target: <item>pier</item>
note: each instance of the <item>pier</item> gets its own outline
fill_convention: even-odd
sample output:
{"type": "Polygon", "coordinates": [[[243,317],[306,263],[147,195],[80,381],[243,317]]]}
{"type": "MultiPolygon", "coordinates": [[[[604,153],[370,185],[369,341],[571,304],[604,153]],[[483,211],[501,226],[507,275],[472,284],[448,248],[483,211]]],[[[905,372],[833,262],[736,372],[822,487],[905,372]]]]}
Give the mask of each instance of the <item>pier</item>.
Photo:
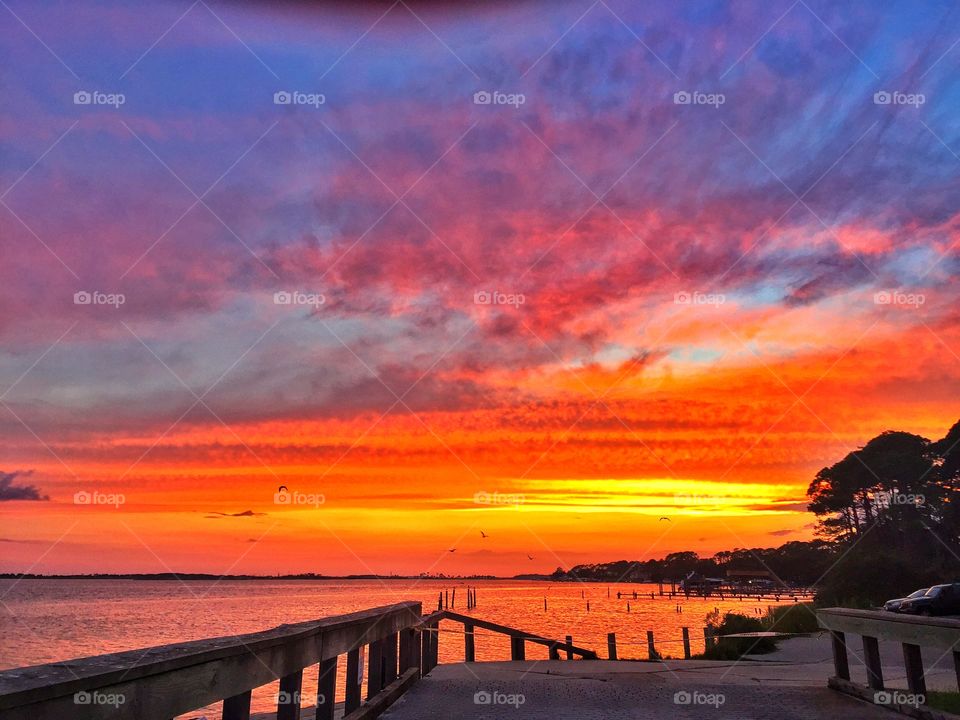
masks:
{"type": "MultiPolygon", "coordinates": [[[[821,660],[783,654],[732,661],[660,658],[649,630],[649,660],[619,660],[615,633],[608,634],[605,660],[592,648],[575,643],[572,637],[550,638],[444,608],[424,616],[420,602],[405,602],[234,637],[221,637],[48,664],[0,672],[0,716],[5,720],[172,720],[180,716],[246,720],[270,717],[279,720],[366,720],[382,716],[387,720],[515,718],[521,706],[523,719],[672,717],[679,718],[743,717],[786,720],[839,716],[851,720],[897,717],[888,709],[863,701],[868,691],[898,686],[895,679],[883,684],[879,655],[870,651],[878,638],[903,641],[907,688],[925,690],[921,645],[938,648],[960,666],[960,621],[922,619],[852,610],[820,610],[823,638],[804,638],[799,647],[820,656],[834,649],[833,679],[821,660]],[[477,662],[475,648],[477,629],[500,636],[510,661],[477,662]],[[275,688],[275,709],[267,715],[251,713],[252,691],[265,686],[275,688]],[[848,660],[848,633],[862,633],[866,660],[858,666],[856,653],[848,660]],[[548,659],[527,659],[530,647],[545,649],[548,659]],[[869,685],[861,687],[849,679],[862,670],[869,685]],[[316,694],[302,692],[309,672],[310,687],[316,678],[316,694]],[[440,643],[444,643],[444,657],[458,656],[455,662],[440,663],[440,643]]],[[[943,683],[942,663],[936,657],[929,667],[936,666],[936,683],[943,683]]],[[[690,658],[689,633],[683,633],[684,658],[690,658]]]]}

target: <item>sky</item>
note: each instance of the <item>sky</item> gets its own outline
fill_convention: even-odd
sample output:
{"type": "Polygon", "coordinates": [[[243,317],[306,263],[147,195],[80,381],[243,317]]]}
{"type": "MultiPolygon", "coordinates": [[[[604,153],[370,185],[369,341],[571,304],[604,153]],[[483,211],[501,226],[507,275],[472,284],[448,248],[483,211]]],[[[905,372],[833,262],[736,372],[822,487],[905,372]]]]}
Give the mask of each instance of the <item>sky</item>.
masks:
{"type": "Polygon", "coordinates": [[[960,417],[960,318],[955,301],[960,233],[960,10],[949,2],[634,2],[396,3],[42,2],[11,0],[0,9],[0,160],[0,570],[40,572],[381,573],[514,574],[602,561],[775,545],[815,537],[803,494],[814,474],[884,430],[900,429],[937,439],[960,417]]]}

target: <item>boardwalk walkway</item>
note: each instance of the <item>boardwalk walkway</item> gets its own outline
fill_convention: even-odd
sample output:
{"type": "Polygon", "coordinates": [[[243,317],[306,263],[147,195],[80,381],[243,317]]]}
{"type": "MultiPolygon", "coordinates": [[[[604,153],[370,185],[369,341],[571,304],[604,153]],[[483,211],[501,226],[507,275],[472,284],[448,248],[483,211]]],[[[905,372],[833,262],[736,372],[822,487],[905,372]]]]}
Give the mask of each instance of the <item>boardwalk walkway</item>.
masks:
{"type": "Polygon", "coordinates": [[[697,661],[674,661],[667,663],[584,661],[526,661],[438,665],[381,717],[385,720],[507,720],[594,720],[621,720],[647,718],[734,720],[810,720],[841,718],[845,720],[895,720],[899,716],[889,711],[826,689],[821,680],[812,686],[806,677],[791,677],[791,666],[771,663],[733,663],[697,661]]]}

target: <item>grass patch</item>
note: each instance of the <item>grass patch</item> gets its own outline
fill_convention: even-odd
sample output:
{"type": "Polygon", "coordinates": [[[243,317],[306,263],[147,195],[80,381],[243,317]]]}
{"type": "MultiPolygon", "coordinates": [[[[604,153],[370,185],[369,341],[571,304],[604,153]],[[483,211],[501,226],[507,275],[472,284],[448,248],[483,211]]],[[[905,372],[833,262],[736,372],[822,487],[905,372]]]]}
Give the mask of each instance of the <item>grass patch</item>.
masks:
{"type": "Polygon", "coordinates": [[[782,605],[768,608],[767,612],[762,619],[762,623],[765,630],[784,633],[813,633],[819,630],[818,622],[814,613],[812,604],[804,603],[799,603],[791,605],[782,605]]]}
{"type": "MultiPolygon", "coordinates": [[[[721,660],[736,660],[748,654],[764,654],[776,651],[776,641],[772,638],[730,638],[718,637],[713,647],[707,648],[703,654],[695,656],[700,659],[721,660]]],[[[712,612],[707,615],[707,625],[712,629],[714,634],[719,636],[732,634],[752,632],[760,632],[766,630],[760,619],[732,612],[722,615],[717,612],[712,612]]]]}
{"type": "Polygon", "coordinates": [[[926,695],[926,705],[932,708],[939,710],[956,714],[960,714],[960,692],[928,691],[926,695]]]}

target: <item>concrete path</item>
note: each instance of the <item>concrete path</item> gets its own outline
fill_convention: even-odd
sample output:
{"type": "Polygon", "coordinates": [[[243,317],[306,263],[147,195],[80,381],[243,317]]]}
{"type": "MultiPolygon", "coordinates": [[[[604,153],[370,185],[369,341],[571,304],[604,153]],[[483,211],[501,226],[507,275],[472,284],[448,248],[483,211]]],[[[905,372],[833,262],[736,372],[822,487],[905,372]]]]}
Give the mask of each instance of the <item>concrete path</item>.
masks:
{"type": "Polygon", "coordinates": [[[621,720],[647,718],[726,720],[869,720],[896,720],[897,714],[827,689],[824,678],[811,685],[808,678],[791,679],[788,666],[780,663],[753,663],[746,669],[743,663],[696,661],[672,661],[668,663],[589,661],[525,661],[442,665],[435,668],[381,717],[385,720],[501,720],[621,720]]]}

